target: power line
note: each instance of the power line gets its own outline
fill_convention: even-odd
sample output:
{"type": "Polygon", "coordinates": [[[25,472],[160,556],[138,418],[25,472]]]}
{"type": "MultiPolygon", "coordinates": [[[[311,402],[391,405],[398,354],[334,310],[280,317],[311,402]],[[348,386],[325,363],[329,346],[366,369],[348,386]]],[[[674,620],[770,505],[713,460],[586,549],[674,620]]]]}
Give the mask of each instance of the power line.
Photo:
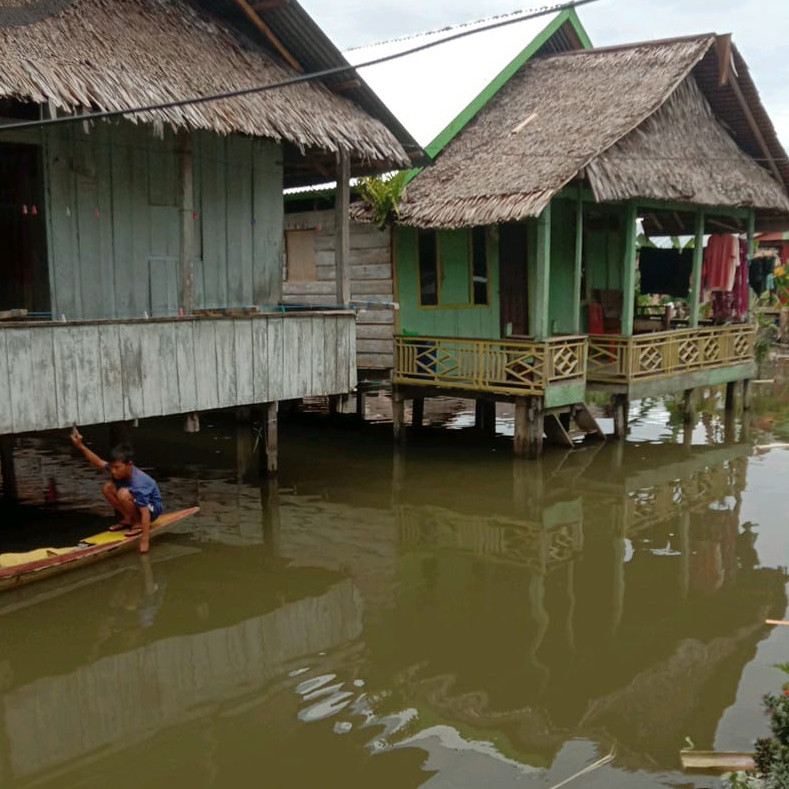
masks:
{"type": "Polygon", "coordinates": [[[338,66],[292,77],[278,82],[205,96],[177,100],[132,108],[102,111],[0,125],[0,130],[16,130],[48,126],[57,124],[90,121],[159,111],[241,97],[270,91],[353,72],[359,69],[374,66],[426,50],[458,39],[569,9],[592,3],[599,0],[573,0],[572,2],[543,7],[516,17],[497,18],[489,24],[483,27],[459,30],[455,33],[439,40],[428,42],[406,50],[372,59],[359,64],[338,66]]]}

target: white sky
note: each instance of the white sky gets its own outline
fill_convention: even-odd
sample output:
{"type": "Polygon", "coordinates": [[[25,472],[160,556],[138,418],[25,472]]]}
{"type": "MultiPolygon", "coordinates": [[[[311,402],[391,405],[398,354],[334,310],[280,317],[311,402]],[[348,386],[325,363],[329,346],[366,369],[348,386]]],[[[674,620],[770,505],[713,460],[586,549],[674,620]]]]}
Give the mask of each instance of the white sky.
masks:
{"type": "MultiPolygon", "coordinates": [[[[789,148],[789,0],[601,0],[578,8],[578,14],[594,45],[599,46],[702,33],[730,33],[746,62],[785,148],[789,148]]],[[[362,72],[365,79],[422,145],[428,143],[531,38],[550,20],[545,18],[508,27],[496,33],[483,33],[467,38],[462,46],[448,44],[442,56],[440,46],[427,55],[406,58],[362,72]]],[[[322,0],[301,0],[304,7],[341,50],[426,31],[536,7],[538,3],[520,5],[516,0],[322,0]]],[[[356,63],[364,53],[349,52],[349,59],[356,63]]]]}

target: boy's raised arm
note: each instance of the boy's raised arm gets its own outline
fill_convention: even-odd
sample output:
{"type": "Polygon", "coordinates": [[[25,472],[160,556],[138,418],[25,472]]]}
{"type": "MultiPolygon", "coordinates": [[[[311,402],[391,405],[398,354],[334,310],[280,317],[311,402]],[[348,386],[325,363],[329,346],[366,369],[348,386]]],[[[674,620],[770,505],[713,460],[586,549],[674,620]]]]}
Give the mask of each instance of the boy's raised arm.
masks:
{"type": "Polygon", "coordinates": [[[76,425],[73,426],[70,437],[72,443],[94,467],[104,470],[106,466],[106,461],[101,458],[94,452],[84,445],[83,441],[83,437],[80,433],[76,425]]]}

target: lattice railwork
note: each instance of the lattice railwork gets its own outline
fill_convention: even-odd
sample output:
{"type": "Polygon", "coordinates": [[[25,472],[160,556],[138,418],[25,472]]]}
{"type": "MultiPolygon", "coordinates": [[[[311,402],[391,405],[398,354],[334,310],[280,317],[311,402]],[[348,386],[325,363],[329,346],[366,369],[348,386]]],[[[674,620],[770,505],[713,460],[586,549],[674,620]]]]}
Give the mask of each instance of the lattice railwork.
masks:
{"type": "Polygon", "coordinates": [[[753,361],[756,327],[752,325],[736,325],[651,333],[628,338],[610,335],[591,335],[589,339],[588,380],[605,383],[629,383],[637,381],[669,378],[696,371],[717,369],[753,361]]]}
{"type": "Polygon", "coordinates": [[[487,340],[439,337],[412,337],[398,336],[395,340],[395,358],[394,383],[408,385],[432,385],[473,391],[520,395],[543,395],[548,385],[586,379],[587,342],[585,337],[562,337],[540,342],[524,340],[487,340]]]}

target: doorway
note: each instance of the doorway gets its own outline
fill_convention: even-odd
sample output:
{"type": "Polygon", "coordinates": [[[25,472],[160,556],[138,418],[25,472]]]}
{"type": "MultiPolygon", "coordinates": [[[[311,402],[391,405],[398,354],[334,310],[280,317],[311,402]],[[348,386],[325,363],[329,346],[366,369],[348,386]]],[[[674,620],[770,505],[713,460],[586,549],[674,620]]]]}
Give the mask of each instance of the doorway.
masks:
{"type": "Polygon", "coordinates": [[[0,142],[0,264],[0,310],[24,309],[34,313],[49,313],[51,306],[46,244],[46,232],[43,207],[43,185],[41,151],[38,146],[0,142]]]}
{"type": "Polygon", "coordinates": [[[529,326],[527,261],[528,255],[528,232],[525,224],[504,224],[499,229],[500,307],[501,336],[527,335],[529,326]]]}

